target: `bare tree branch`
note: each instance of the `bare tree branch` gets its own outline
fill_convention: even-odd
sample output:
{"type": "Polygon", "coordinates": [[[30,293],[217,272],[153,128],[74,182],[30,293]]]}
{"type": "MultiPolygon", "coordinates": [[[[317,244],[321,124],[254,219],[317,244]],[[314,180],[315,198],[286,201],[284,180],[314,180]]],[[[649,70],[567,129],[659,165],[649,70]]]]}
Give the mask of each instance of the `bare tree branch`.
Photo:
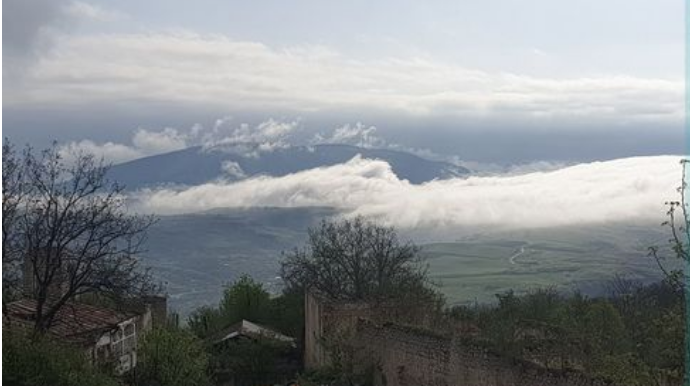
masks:
{"type": "MultiPolygon", "coordinates": [[[[672,256],[677,260],[681,260],[686,264],[690,264],[690,221],[689,214],[685,197],[687,186],[686,176],[688,160],[685,159],[681,161],[683,174],[681,186],[677,190],[681,197],[680,201],[675,201],[665,202],[668,207],[667,213],[668,219],[661,225],[669,228],[671,236],[668,242],[672,256]],[[680,219],[676,214],[680,212],[680,219]]],[[[654,258],[659,268],[666,278],[667,281],[676,288],[677,292],[681,294],[688,280],[687,276],[690,272],[685,272],[681,269],[669,269],[664,262],[668,259],[660,251],[659,247],[654,246],[649,248],[649,255],[654,258]]]]}
{"type": "Polygon", "coordinates": [[[59,311],[65,304],[79,296],[92,293],[120,298],[150,292],[156,289],[149,271],[139,268],[137,255],[141,253],[147,230],[155,221],[153,217],[128,213],[122,188],[105,177],[110,166],[90,155],[83,153],[75,154],[75,163],[67,165],[61,157],[56,144],[36,155],[29,147],[20,158],[6,139],[3,149],[3,268],[10,267],[14,276],[26,275],[33,288],[25,288],[25,295],[36,299],[35,329],[42,333],[52,326],[59,311]]]}
{"type": "Polygon", "coordinates": [[[7,311],[7,297],[9,297],[9,290],[17,282],[17,277],[13,274],[17,271],[10,266],[17,263],[17,256],[16,223],[18,207],[24,196],[24,186],[22,182],[22,173],[20,164],[15,150],[9,140],[4,140],[2,146],[2,312],[4,316],[7,311]]]}
{"type": "Polygon", "coordinates": [[[428,288],[426,265],[418,253],[420,249],[413,244],[400,242],[394,229],[374,223],[361,217],[332,222],[324,221],[315,229],[310,229],[306,247],[285,254],[281,269],[281,274],[289,288],[313,288],[335,299],[360,300],[388,297],[398,294],[407,294],[428,288]]]}

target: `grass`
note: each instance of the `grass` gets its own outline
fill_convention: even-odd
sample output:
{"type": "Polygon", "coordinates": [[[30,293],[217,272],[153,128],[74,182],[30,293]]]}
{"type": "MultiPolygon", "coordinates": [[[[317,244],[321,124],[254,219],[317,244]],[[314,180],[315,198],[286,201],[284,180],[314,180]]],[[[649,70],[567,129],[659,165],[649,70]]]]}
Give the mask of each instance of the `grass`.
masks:
{"type": "Polygon", "coordinates": [[[437,243],[425,245],[422,250],[429,260],[431,276],[451,303],[458,304],[477,302],[489,302],[495,300],[495,294],[512,289],[523,292],[533,288],[552,286],[566,291],[578,289],[587,294],[600,294],[606,282],[619,275],[647,282],[661,277],[654,261],[646,253],[647,246],[657,244],[662,236],[655,228],[616,225],[584,228],[547,229],[474,236],[465,241],[437,243]]]}
{"type": "MultiPolygon", "coordinates": [[[[512,289],[522,292],[535,287],[554,286],[564,289],[580,288],[586,293],[594,294],[602,290],[602,284],[618,273],[645,281],[656,280],[661,276],[653,261],[646,257],[646,248],[651,245],[662,245],[667,236],[655,224],[631,225],[607,225],[479,233],[470,235],[459,232],[453,236],[439,236],[437,232],[430,235],[454,242],[425,243],[422,251],[429,259],[431,276],[452,303],[487,302],[495,300],[495,294],[512,289]]],[[[282,251],[303,245],[306,239],[306,229],[334,212],[321,208],[296,208],[292,209],[258,209],[217,211],[194,215],[164,216],[151,231],[147,247],[149,252],[143,256],[145,265],[152,267],[157,276],[167,284],[171,307],[184,314],[203,304],[215,304],[219,299],[225,285],[245,273],[264,283],[272,291],[280,291],[280,280],[277,276],[282,251]]]]}

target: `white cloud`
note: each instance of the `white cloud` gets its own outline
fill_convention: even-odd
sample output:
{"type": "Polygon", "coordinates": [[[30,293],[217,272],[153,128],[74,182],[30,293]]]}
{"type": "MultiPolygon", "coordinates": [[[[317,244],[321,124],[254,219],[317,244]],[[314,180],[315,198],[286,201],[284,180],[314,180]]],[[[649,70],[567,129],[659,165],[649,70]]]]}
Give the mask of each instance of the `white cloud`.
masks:
{"type": "Polygon", "coordinates": [[[124,101],[175,102],[225,108],[299,112],[343,110],[380,111],[418,115],[476,117],[497,117],[506,119],[543,120],[563,118],[601,122],[680,122],[683,116],[683,80],[642,78],[623,75],[559,79],[538,78],[509,73],[475,70],[425,57],[385,58],[363,60],[346,56],[326,47],[312,46],[277,48],[255,42],[234,40],[222,35],[203,35],[183,31],[140,34],[107,34],[83,36],[63,36],[55,45],[55,53],[34,68],[29,81],[6,95],[6,105],[49,103],[54,105],[102,103],[124,101]]]}
{"type": "Polygon", "coordinates": [[[375,126],[367,126],[360,122],[355,123],[354,125],[346,124],[337,128],[329,135],[316,134],[312,140],[312,143],[317,144],[348,144],[366,148],[378,148],[385,147],[388,143],[376,134],[377,130],[375,126]]]}
{"type": "Polygon", "coordinates": [[[414,185],[397,177],[386,162],[356,158],[345,164],[315,169],[277,178],[259,177],[232,183],[210,183],[180,191],[167,189],[141,192],[136,196],[141,209],[162,214],[194,212],[221,207],[277,206],[282,207],[315,206],[330,206],[342,209],[349,214],[359,214],[378,217],[402,228],[458,226],[537,227],[639,220],[662,220],[664,212],[663,202],[675,198],[681,171],[678,156],[659,156],[630,158],[611,161],[576,165],[553,171],[532,173],[514,176],[474,177],[430,182],[420,185],[414,185]]]}
{"type": "Polygon", "coordinates": [[[90,140],[74,141],[61,146],[60,151],[67,162],[70,162],[76,154],[81,153],[92,154],[98,157],[102,157],[105,161],[116,164],[147,156],[169,152],[182,149],[188,146],[187,142],[188,138],[187,134],[179,133],[176,129],[166,128],[161,131],[152,131],[139,128],[134,134],[132,138],[132,145],[123,144],[111,142],[99,143],[90,140]]]}
{"type": "MultiPolygon", "coordinates": [[[[206,128],[198,123],[187,130],[180,130],[173,128],[165,128],[158,131],[140,128],[135,131],[131,140],[131,144],[123,144],[111,142],[99,143],[90,140],[74,141],[61,146],[61,152],[67,161],[71,160],[75,153],[83,152],[102,157],[108,162],[119,163],[157,154],[161,154],[183,149],[192,146],[202,145],[206,151],[218,151],[233,152],[248,157],[255,157],[261,153],[270,152],[276,149],[290,146],[288,140],[291,135],[299,126],[298,121],[284,121],[269,119],[254,126],[244,123],[233,127],[230,116],[216,120],[212,128],[206,128]]],[[[232,172],[238,177],[244,173],[240,170],[232,172]]]]}
{"type": "Polygon", "coordinates": [[[64,12],[68,15],[76,19],[88,20],[96,22],[112,22],[121,20],[126,18],[126,14],[121,12],[85,2],[79,1],[73,1],[64,6],[64,12]]]}
{"type": "Polygon", "coordinates": [[[226,176],[234,180],[246,178],[246,174],[238,163],[233,161],[223,161],[221,165],[221,169],[226,176]]]}
{"type": "Polygon", "coordinates": [[[176,129],[170,128],[166,128],[162,131],[158,132],[141,129],[136,131],[132,139],[133,146],[137,149],[146,154],[157,154],[169,152],[182,149],[187,147],[187,141],[188,135],[179,133],[176,129]]]}
{"type": "Polygon", "coordinates": [[[348,124],[335,128],[330,134],[318,133],[310,140],[310,145],[329,144],[344,144],[356,146],[364,148],[386,149],[410,153],[427,159],[459,164],[457,157],[450,157],[438,154],[428,149],[411,147],[388,141],[377,133],[378,129],[374,126],[368,126],[360,122],[353,124],[348,124]]]}
{"type": "Polygon", "coordinates": [[[295,131],[299,126],[299,121],[282,121],[271,119],[265,121],[253,127],[248,124],[243,123],[233,129],[227,130],[223,130],[229,121],[228,119],[222,119],[217,121],[211,133],[204,137],[203,144],[207,149],[231,151],[238,151],[238,149],[251,149],[251,153],[270,152],[279,148],[284,148],[289,146],[288,139],[295,131]]]}
{"type": "Polygon", "coordinates": [[[81,154],[90,154],[103,159],[107,162],[114,163],[119,163],[146,156],[141,150],[127,145],[110,142],[100,143],[96,143],[90,140],[83,140],[76,142],[71,142],[65,145],[60,148],[60,154],[67,163],[71,163],[76,155],[81,154]]]}
{"type": "MultiPolygon", "coordinates": [[[[165,128],[158,131],[140,128],[135,131],[129,145],[111,142],[99,143],[89,140],[68,143],[62,147],[63,154],[68,160],[72,158],[72,154],[79,151],[97,155],[114,164],[148,156],[170,152],[193,146],[202,145],[204,151],[232,153],[246,157],[258,157],[262,153],[266,153],[296,145],[292,138],[295,133],[302,128],[298,120],[277,120],[272,118],[253,126],[246,123],[234,124],[232,117],[224,117],[216,120],[213,126],[207,128],[197,123],[187,130],[180,130],[173,128],[165,128]]],[[[388,149],[412,153],[427,159],[442,160],[453,163],[461,163],[453,159],[436,154],[427,149],[412,148],[390,142],[377,135],[377,128],[358,122],[354,124],[346,124],[336,128],[329,134],[318,134],[310,140],[308,144],[347,144],[367,148],[388,149]]],[[[228,165],[228,173],[238,178],[246,177],[243,171],[228,165]]]]}

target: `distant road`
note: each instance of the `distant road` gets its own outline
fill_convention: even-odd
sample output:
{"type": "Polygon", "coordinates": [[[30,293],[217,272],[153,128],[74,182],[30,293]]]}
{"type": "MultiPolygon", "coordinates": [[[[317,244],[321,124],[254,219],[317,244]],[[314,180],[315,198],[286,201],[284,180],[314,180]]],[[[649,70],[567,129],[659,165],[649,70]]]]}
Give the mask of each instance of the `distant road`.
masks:
{"type": "Polygon", "coordinates": [[[514,265],[516,264],[515,259],[526,252],[526,248],[524,245],[520,247],[520,250],[511,256],[510,256],[509,260],[512,265],[514,265]]]}

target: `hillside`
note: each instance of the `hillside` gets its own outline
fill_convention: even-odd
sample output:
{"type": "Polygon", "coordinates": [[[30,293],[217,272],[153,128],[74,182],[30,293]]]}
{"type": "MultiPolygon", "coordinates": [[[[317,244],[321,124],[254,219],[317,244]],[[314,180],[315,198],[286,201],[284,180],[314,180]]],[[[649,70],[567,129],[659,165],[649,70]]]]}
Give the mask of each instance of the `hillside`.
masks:
{"type": "Polygon", "coordinates": [[[145,265],[151,267],[157,276],[166,286],[172,308],[186,313],[203,304],[212,304],[218,301],[224,285],[230,283],[243,274],[249,274],[266,284],[270,289],[278,290],[277,269],[281,251],[303,245],[308,228],[317,224],[319,220],[336,214],[329,208],[252,208],[216,210],[195,214],[164,216],[150,229],[146,252],[143,256],[145,265]]]}
{"type": "MultiPolygon", "coordinates": [[[[646,257],[646,246],[663,243],[664,237],[659,226],[600,225],[593,226],[555,228],[472,235],[435,243],[422,242],[422,252],[429,260],[430,275],[453,304],[494,300],[494,294],[511,289],[521,290],[541,286],[556,286],[562,289],[579,288],[591,294],[600,293],[605,282],[617,274],[626,275],[645,281],[658,279],[660,275],[652,260],[646,257]]],[[[273,208],[227,209],[185,215],[165,216],[151,229],[144,261],[167,285],[172,307],[185,313],[202,304],[215,304],[219,299],[223,286],[246,273],[264,283],[273,291],[280,291],[280,280],[277,276],[281,252],[302,246],[306,238],[307,229],[322,219],[336,215],[335,209],[318,208],[273,208]]]]}
{"type": "Polygon", "coordinates": [[[447,163],[427,160],[407,152],[379,149],[372,149],[346,145],[293,146],[263,151],[255,145],[244,145],[240,148],[236,146],[220,146],[205,148],[199,146],[168,153],[143,158],[113,166],[109,174],[110,178],[123,184],[129,189],[134,189],[162,185],[197,185],[218,179],[235,180],[258,175],[281,176],[318,167],[330,166],[346,162],[359,154],[365,158],[384,160],[390,164],[396,175],[413,183],[417,184],[436,179],[442,179],[469,174],[467,169],[447,163]]]}

